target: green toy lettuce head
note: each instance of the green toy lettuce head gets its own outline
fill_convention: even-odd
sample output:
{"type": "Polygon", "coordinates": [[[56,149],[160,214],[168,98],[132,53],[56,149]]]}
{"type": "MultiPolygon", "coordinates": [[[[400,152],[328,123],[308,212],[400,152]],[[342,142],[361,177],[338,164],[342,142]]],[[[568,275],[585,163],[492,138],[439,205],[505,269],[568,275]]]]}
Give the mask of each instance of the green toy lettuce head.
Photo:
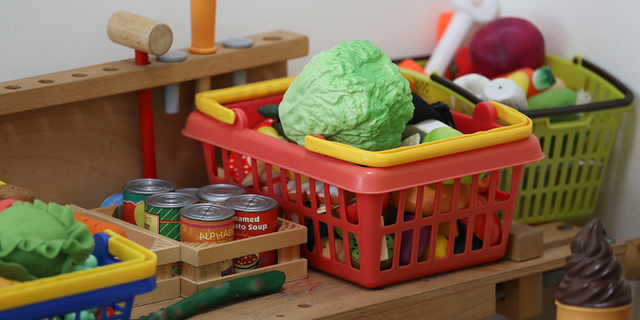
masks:
{"type": "Polygon", "coordinates": [[[279,114],[285,134],[300,145],[304,145],[304,136],[320,134],[328,140],[346,144],[365,150],[376,151],[399,147],[401,140],[401,135],[407,122],[412,118],[414,108],[408,81],[401,75],[397,66],[377,47],[366,41],[352,41],[343,43],[328,51],[324,51],[312,58],[286,92],[279,107],[279,114]]]}
{"type": "Polygon", "coordinates": [[[58,205],[54,203],[46,204],[36,199],[33,204],[29,203],[15,203],[10,207],[0,212],[0,276],[20,281],[56,275],[73,271],[73,267],[85,261],[91,253],[94,245],[93,237],[84,224],[75,220],[71,207],[58,205]],[[25,270],[16,270],[21,268],[25,270]]]}

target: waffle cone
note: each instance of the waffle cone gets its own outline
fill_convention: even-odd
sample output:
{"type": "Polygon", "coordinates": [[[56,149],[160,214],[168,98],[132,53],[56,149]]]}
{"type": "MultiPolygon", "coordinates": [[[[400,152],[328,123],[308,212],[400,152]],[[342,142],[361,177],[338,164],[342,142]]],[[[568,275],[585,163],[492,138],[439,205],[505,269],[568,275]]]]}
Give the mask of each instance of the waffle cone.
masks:
{"type": "Polygon", "coordinates": [[[555,302],[557,306],[557,320],[632,320],[632,304],[624,305],[626,306],[603,308],[594,308],[565,305],[556,300],[555,302]]]}

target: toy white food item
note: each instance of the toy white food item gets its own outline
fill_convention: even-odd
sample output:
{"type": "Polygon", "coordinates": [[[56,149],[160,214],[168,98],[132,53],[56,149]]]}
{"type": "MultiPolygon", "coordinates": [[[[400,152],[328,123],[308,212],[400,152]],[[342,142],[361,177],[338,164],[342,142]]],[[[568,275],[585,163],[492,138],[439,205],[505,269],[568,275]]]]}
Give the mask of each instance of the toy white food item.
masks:
{"type": "Polygon", "coordinates": [[[454,84],[455,84],[467,90],[472,93],[478,97],[480,97],[485,87],[489,84],[490,80],[486,77],[475,73],[464,75],[453,80],[454,84]]]}
{"type": "Polygon", "coordinates": [[[529,110],[526,95],[520,86],[512,80],[505,78],[497,78],[489,83],[484,89],[480,99],[487,101],[494,101],[499,102],[518,110],[529,110]]]}
{"type": "Polygon", "coordinates": [[[292,83],[286,92],[279,107],[279,116],[286,136],[302,146],[307,135],[322,135],[325,139],[372,151],[385,150],[398,147],[401,141],[401,134],[408,120],[412,118],[414,109],[408,81],[401,75],[397,66],[377,47],[366,41],[352,41],[343,43],[314,57],[292,83]]]}

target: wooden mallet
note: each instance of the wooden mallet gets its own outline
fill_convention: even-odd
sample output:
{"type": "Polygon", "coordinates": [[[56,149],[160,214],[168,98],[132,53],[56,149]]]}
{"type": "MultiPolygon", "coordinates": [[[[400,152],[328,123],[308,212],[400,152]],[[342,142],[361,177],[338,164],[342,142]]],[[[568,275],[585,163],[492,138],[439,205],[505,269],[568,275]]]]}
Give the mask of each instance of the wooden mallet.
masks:
{"type": "MultiPolygon", "coordinates": [[[[139,65],[145,65],[149,64],[149,59],[148,54],[152,54],[157,56],[165,54],[171,47],[173,39],[172,32],[169,26],[163,23],[130,13],[124,11],[120,11],[113,14],[108,21],[107,32],[110,40],[121,45],[135,49],[135,63],[139,65]]],[[[152,112],[151,95],[150,88],[138,91],[143,169],[144,178],[156,178],[156,167],[152,112]]]]}

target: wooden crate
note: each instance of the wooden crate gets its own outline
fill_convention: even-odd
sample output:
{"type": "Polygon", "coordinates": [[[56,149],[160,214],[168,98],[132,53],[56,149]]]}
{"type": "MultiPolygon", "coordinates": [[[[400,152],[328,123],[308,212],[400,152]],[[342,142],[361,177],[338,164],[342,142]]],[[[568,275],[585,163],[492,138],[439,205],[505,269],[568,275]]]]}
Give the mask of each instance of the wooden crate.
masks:
{"type": "MultiPolygon", "coordinates": [[[[114,224],[122,228],[127,235],[127,238],[154,252],[157,256],[156,287],[154,291],[141,295],[136,296],[134,302],[134,306],[146,304],[160,301],[175,298],[180,296],[180,278],[172,273],[172,263],[180,260],[180,246],[170,241],[167,238],[159,237],[141,228],[132,225],[102,213],[92,210],[87,210],[71,204],[74,212],[94,219],[114,224]]],[[[108,208],[105,212],[113,212],[113,208],[108,208]]]]}
{"type": "Polygon", "coordinates": [[[112,206],[89,211],[90,217],[101,216],[100,220],[109,222],[131,229],[135,229],[149,236],[166,241],[179,246],[182,265],[179,288],[181,297],[190,296],[196,292],[212,287],[225,281],[274,270],[285,272],[287,282],[307,277],[307,260],[300,257],[300,245],[307,242],[307,232],[306,227],[282,219],[278,219],[278,232],[221,244],[179,242],[137,227],[112,217],[113,212],[119,208],[112,206]],[[220,267],[222,261],[269,250],[277,250],[278,256],[278,264],[245,272],[222,277],[220,267]]]}
{"type": "Polygon", "coordinates": [[[307,277],[307,260],[300,257],[300,245],[307,242],[307,232],[306,227],[279,218],[277,232],[221,244],[193,243],[180,243],[182,267],[181,272],[181,296],[186,297],[197,292],[217,285],[225,281],[274,270],[285,272],[287,282],[307,277]],[[277,250],[278,256],[278,264],[224,277],[220,276],[222,261],[260,252],[270,251],[277,250]]]}

